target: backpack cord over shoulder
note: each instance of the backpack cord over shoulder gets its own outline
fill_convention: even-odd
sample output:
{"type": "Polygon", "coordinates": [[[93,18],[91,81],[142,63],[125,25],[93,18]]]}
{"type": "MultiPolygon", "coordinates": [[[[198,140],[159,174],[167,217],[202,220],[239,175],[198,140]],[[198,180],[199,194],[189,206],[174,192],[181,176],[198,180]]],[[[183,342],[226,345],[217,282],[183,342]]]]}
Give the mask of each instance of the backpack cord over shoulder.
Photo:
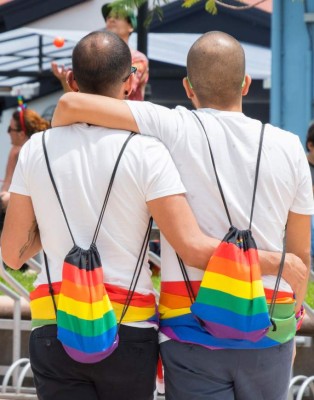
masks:
{"type": "MultiPolygon", "coordinates": [[[[193,113],[199,122],[205,135],[210,153],[213,167],[216,178],[217,183],[221,196],[224,206],[230,225],[232,226],[231,216],[230,215],[224,195],[220,181],[218,175],[212,150],[209,140],[208,136],[203,123],[195,111],[193,113]]],[[[262,127],[260,135],[259,147],[258,151],[256,167],[254,183],[253,191],[251,208],[249,226],[249,231],[251,228],[256,194],[259,171],[261,157],[262,145],[264,136],[265,124],[262,124],[262,127]]]]}
{"type": "Polygon", "coordinates": [[[119,322],[117,322],[116,315],[106,288],[102,261],[96,245],[97,238],[99,233],[108,201],[121,157],[130,139],[136,135],[132,132],[124,142],[113,169],[101,211],[98,220],[90,247],[85,250],[76,245],[50,168],[44,133],[42,139],[45,158],[50,178],[58,200],[74,245],[65,256],[62,269],[62,278],[59,293],[58,307],[56,303],[47,258],[45,253],[45,263],[50,295],[51,295],[56,316],[57,330],[57,336],[67,353],[72,359],[84,363],[93,363],[98,362],[106,358],[117,348],[119,341],[119,329],[122,321],[126,314],[134,294],[142,269],[147,248],[152,225],[152,218],[150,218],[143,242],[125,300],[119,322]]]}
{"type": "MultiPolygon", "coordinates": [[[[286,250],[286,229],[285,231],[283,241],[283,246],[282,255],[276,280],[271,301],[269,307],[269,315],[270,321],[273,327],[273,331],[277,330],[276,324],[273,318],[274,311],[276,298],[278,293],[279,287],[284,265],[286,250]]],[[[232,221],[223,192],[221,184],[219,179],[213,154],[207,133],[203,123],[200,118],[194,110],[193,113],[199,122],[205,135],[209,150],[215,175],[218,187],[224,206],[230,226],[232,227],[232,221]]],[[[249,224],[248,230],[251,231],[252,222],[255,202],[257,186],[260,164],[263,140],[264,136],[265,126],[266,125],[262,124],[257,159],[254,183],[252,200],[249,224]]],[[[186,285],[189,296],[192,304],[196,298],[193,292],[191,283],[188,277],[186,269],[183,262],[177,254],[179,263],[186,285]]]]}
{"type": "Polygon", "coordinates": [[[128,143],[136,134],[132,132],[124,143],[121,149],[114,167],[107,191],[104,201],[103,205],[97,225],[95,231],[93,238],[92,243],[95,244],[97,239],[102,222],[102,221],[112,188],[114,180],[118,167],[120,161],[124,151],[128,143]]]}
{"type": "MultiPolygon", "coordinates": [[[[135,269],[127,295],[119,323],[119,326],[126,313],[132,299],[140,274],[149,240],[153,220],[151,216],[148,225],[135,269]]],[[[121,149],[113,170],[106,194],[102,208],[94,234],[92,244],[95,244],[99,233],[104,214],[108,201],[120,160],[125,149],[130,139],[136,135],[132,132],[124,143],[121,149]]],[[[65,220],[74,245],[76,245],[73,235],[68,222],[62,202],[53,177],[49,161],[45,140],[45,131],[42,137],[42,141],[46,163],[50,178],[65,220]]],[[[52,298],[55,311],[57,315],[57,308],[54,296],[54,291],[52,285],[50,272],[46,253],[44,251],[44,257],[47,276],[49,287],[49,292],[52,298]]]]}

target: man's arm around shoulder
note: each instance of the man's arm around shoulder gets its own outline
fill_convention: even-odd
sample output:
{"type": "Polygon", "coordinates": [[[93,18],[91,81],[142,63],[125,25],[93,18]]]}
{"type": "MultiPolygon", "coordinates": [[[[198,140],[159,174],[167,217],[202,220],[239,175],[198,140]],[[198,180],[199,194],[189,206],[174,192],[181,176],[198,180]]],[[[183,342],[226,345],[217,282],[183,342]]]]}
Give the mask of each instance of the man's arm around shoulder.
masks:
{"type": "Polygon", "coordinates": [[[52,124],[53,127],[67,125],[77,122],[84,122],[95,125],[104,126],[115,129],[122,129],[138,133],[139,131],[137,124],[126,101],[98,95],[93,95],[82,93],[70,92],[64,94],[59,100],[53,115],[52,124]]]}

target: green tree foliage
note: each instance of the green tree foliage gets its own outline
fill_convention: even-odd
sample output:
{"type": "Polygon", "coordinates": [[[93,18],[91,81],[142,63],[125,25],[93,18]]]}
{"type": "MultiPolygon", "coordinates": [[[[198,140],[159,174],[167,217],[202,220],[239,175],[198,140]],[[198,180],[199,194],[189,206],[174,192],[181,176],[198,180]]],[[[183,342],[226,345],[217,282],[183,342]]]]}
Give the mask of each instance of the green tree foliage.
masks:
{"type": "MultiPolygon", "coordinates": [[[[244,0],[238,0],[239,5],[230,4],[229,0],[205,0],[205,5],[204,7],[207,12],[213,15],[216,15],[218,11],[217,6],[223,7],[239,11],[248,9],[256,6],[268,0],[257,0],[253,3],[247,5],[244,0]]],[[[112,3],[112,8],[118,12],[123,12],[123,10],[130,8],[138,8],[142,5],[148,1],[146,0],[114,0],[112,3]]],[[[153,0],[151,4],[151,9],[146,23],[148,26],[151,21],[153,16],[155,14],[162,20],[162,11],[161,7],[169,2],[166,0],[153,0]]],[[[182,7],[189,8],[203,0],[182,0],[182,7]]]]}

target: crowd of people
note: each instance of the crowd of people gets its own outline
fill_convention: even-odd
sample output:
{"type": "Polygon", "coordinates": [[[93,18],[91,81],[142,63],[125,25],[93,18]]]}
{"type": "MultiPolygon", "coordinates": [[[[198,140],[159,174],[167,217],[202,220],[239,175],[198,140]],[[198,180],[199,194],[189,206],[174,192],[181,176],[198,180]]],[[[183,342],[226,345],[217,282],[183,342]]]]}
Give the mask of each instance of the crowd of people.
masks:
{"type": "MultiPolygon", "coordinates": [[[[57,104],[50,128],[43,121],[38,133],[29,141],[19,113],[11,122],[9,129],[13,145],[19,146],[18,163],[7,168],[10,196],[1,241],[3,259],[12,269],[19,269],[25,261],[43,249],[47,265],[38,276],[31,296],[32,328],[30,339],[30,359],[39,400],[67,400],[71,398],[97,400],[152,400],[154,396],[159,352],[164,366],[166,400],[286,400],[295,349],[295,336],[304,316],[304,302],[311,261],[311,217],[314,213],[312,182],[309,164],[313,164],[314,138],[310,128],[307,141],[308,157],[297,135],[246,116],[242,109],[243,96],[248,94],[252,78],[245,71],[245,55],[241,43],[226,33],[214,31],[203,34],[192,46],[187,57],[187,75],[183,80],[183,87],[193,106],[193,111],[180,106],[172,109],[144,101],[144,88],[148,78],[148,62],[146,57],[129,49],[128,38],[136,27],[133,11],[118,12],[106,4],[101,10],[107,29],[90,33],[78,42],[73,50],[71,70],[53,63],[53,72],[61,82],[65,92],[57,104]],[[235,338],[232,323],[234,317],[230,311],[231,329],[223,337],[208,329],[191,311],[195,295],[199,290],[209,261],[228,230],[234,226],[241,230],[250,229],[256,241],[259,259],[258,270],[262,277],[263,287],[261,298],[273,308],[267,329],[259,339],[235,338]],[[80,285],[82,300],[87,292],[79,281],[65,274],[62,268],[65,256],[74,245],[87,255],[95,234],[104,274],[104,294],[109,297],[117,326],[116,349],[104,359],[87,365],[76,361],[66,352],[61,339],[64,287],[70,292],[80,285]],[[158,298],[153,288],[149,264],[144,257],[132,291],[130,289],[140,260],[151,215],[161,231],[161,289],[158,298]],[[253,181],[258,158],[259,162],[258,181],[253,181]],[[281,263],[283,267],[281,279],[277,279],[281,263]],[[96,225],[100,214],[103,218],[101,224],[96,225]],[[254,208],[250,216],[252,197],[254,208]]],[[[87,329],[92,319],[80,301],[70,303],[75,316],[78,309],[87,329]]],[[[230,301],[241,303],[233,286],[236,279],[228,279],[230,301]]],[[[238,268],[237,260],[232,258],[220,263],[222,269],[238,268]]],[[[210,278],[217,281],[217,297],[225,288],[217,275],[211,273],[210,278]]],[[[66,332],[78,342],[83,341],[81,331],[66,332]]],[[[249,300],[252,295],[243,284],[241,290],[249,300]]],[[[212,306],[212,312],[219,323],[220,313],[212,306]]],[[[9,157],[17,161],[14,146],[9,157]]],[[[91,264],[86,255],[86,269],[91,264]]],[[[241,249],[241,240],[234,244],[241,249]]]]}

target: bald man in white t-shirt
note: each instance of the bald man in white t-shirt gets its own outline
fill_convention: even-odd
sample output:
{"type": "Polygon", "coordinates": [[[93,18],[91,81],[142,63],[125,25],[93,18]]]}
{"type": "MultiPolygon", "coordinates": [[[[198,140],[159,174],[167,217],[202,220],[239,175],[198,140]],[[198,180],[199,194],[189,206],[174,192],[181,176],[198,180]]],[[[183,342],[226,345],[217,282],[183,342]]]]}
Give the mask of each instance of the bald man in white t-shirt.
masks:
{"type": "MultiPolygon", "coordinates": [[[[266,336],[257,342],[228,340],[224,343],[203,329],[192,316],[188,306],[189,298],[175,252],[166,240],[162,240],[162,276],[160,306],[161,320],[161,353],[164,361],[167,399],[232,400],[236,398],[243,400],[264,399],[285,400],[287,396],[293,349],[293,338],[304,313],[302,305],[306,291],[310,260],[310,215],[314,212],[310,174],[303,148],[297,136],[267,124],[265,131],[252,227],[253,235],[260,249],[282,252],[283,238],[286,224],[286,250],[301,258],[306,268],[305,275],[299,274],[300,270],[296,268],[293,275],[287,276],[288,268],[284,267],[274,313],[279,320],[276,331],[270,328],[266,336]]],[[[218,188],[211,161],[205,131],[209,139],[219,176],[233,224],[240,229],[248,229],[258,148],[262,123],[242,114],[242,97],[248,93],[251,80],[245,73],[245,55],[240,43],[231,36],[221,32],[209,32],[200,37],[190,49],[187,60],[187,77],[182,80],[186,93],[197,110],[195,114],[181,106],[173,110],[150,103],[127,102],[87,95],[64,95],[58,104],[53,123],[60,125],[81,121],[117,128],[131,127],[134,131],[157,137],[166,144],[175,162],[187,191],[187,198],[203,231],[221,240],[230,227],[218,188]]],[[[267,302],[271,301],[276,277],[262,266],[263,281],[267,302]]],[[[199,286],[203,273],[187,266],[190,280],[195,288],[199,286]]]]}

